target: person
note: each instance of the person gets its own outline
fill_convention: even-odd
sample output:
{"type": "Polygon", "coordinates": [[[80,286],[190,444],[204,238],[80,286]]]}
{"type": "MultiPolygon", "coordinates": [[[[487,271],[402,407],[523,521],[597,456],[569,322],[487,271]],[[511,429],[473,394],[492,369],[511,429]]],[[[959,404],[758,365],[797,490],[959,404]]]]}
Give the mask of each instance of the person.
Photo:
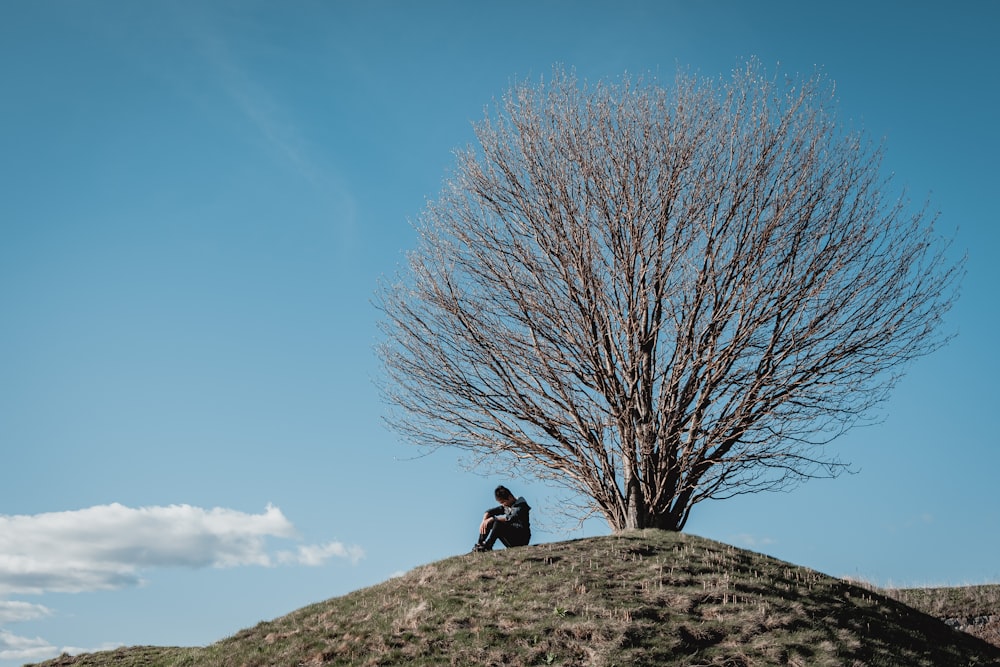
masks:
{"type": "Polygon", "coordinates": [[[494,495],[500,506],[486,510],[480,526],[479,539],[473,548],[473,552],[491,551],[497,539],[506,547],[526,546],[529,542],[531,535],[529,517],[530,507],[523,497],[516,498],[504,485],[496,486],[494,495]]]}

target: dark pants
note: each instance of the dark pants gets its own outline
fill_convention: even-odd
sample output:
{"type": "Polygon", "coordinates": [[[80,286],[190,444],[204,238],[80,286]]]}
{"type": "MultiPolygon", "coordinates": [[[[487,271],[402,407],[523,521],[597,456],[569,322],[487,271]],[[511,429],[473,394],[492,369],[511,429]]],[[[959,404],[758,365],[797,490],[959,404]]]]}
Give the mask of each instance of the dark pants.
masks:
{"type": "Polygon", "coordinates": [[[487,534],[480,534],[478,543],[490,550],[498,539],[506,547],[511,547],[524,546],[529,543],[531,535],[530,530],[520,525],[494,520],[487,534]]]}

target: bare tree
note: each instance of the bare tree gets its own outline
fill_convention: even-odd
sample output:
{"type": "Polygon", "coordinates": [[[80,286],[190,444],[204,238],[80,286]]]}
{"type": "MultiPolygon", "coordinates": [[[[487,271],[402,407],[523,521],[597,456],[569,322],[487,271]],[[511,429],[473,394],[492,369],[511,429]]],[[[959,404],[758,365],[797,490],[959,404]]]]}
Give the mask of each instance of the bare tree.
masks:
{"type": "Polygon", "coordinates": [[[768,77],[753,63],[721,83],[680,71],[670,89],[625,77],[620,82],[589,85],[558,69],[548,83],[514,86],[496,110],[475,127],[479,146],[458,153],[455,175],[421,216],[419,243],[398,283],[381,285],[378,296],[387,340],[380,350],[388,375],[383,391],[394,406],[389,422],[418,445],[457,447],[564,485],[588,499],[615,530],[649,527],[681,530],[696,502],[786,487],[809,477],[834,476],[846,465],[826,455],[824,445],[864,418],[885,398],[908,362],[941,346],[940,319],[955,299],[963,262],[950,262],[925,207],[914,211],[882,172],[882,147],[837,125],[832,87],[820,74],[801,81],[768,77]]]}

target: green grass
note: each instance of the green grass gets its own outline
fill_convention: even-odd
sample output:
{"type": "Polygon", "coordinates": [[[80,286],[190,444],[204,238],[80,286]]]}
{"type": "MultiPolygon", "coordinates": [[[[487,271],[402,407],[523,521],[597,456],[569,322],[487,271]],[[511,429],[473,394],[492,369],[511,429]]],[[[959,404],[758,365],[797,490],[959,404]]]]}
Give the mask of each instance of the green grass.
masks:
{"type": "MultiPolygon", "coordinates": [[[[1000,665],[1000,647],[949,627],[926,611],[928,602],[945,596],[907,591],[880,592],[744,550],[686,534],[646,531],[453,557],[414,569],[405,576],[301,609],[202,648],[133,648],[48,661],[44,666],[105,667],[235,667],[349,665],[710,665],[731,667],[761,665],[1000,665]]],[[[977,613],[997,613],[997,597],[985,593],[977,613]]],[[[966,611],[958,600],[942,603],[939,611],[966,611]]]]}

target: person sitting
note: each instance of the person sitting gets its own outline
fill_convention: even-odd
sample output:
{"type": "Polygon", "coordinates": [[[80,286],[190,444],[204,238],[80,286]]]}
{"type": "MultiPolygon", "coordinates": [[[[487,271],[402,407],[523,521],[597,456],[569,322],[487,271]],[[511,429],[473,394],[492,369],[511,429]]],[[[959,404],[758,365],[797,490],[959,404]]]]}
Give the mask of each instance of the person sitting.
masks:
{"type": "Polygon", "coordinates": [[[495,498],[501,505],[490,509],[485,512],[480,528],[479,539],[473,548],[473,552],[491,551],[495,542],[499,540],[505,547],[525,546],[529,543],[531,535],[529,519],[530,506],[523,497],[516,498],[506,487],[501,485],[495,488],[495,498]]]}

